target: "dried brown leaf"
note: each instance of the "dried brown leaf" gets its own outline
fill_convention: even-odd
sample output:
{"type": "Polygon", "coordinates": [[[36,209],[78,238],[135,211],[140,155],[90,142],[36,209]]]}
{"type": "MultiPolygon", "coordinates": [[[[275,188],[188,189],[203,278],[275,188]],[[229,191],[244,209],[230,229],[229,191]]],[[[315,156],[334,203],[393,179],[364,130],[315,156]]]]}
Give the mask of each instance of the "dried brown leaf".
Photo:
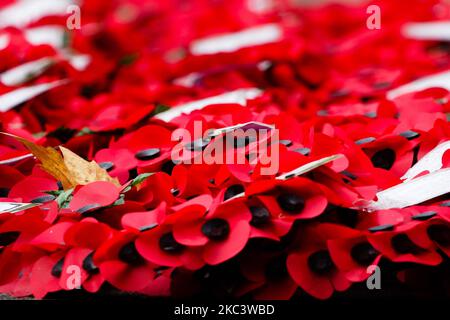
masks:
{"type": "Polygon", "coordinates": [[[96,181],[107,181],[120,186],[120,184],[117,178],[113,178],[108,174],[106,170],[102,168],[94,161],[89,162],[85,160],[70,150],[61,146],[60,145],[60,149],[63,156],[65,165],[70,174],[71,178],[79,185],[84,185],[96,181]]]}

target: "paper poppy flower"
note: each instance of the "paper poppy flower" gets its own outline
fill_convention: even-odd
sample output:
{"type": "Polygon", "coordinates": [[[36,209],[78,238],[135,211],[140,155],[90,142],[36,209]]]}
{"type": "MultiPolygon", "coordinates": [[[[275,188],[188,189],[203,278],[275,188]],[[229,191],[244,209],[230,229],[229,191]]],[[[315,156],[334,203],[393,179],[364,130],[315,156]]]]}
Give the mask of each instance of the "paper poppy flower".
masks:
{"type": "Polygon", "coordinates": [[[13,186],[9,192],[8,196],[11,198],[17,198],[22,199],[23,202],[35,202],[39,203],[51,201],[56,198],[44,192],[58,190],[58,185],[53,179],[36,177],[29,176],[13,186]]]}
{"type": "Polygon", "coordinates": [[[30,244],[36,247],[50,252],[54,252],[59,251],[65,247],[66,245],[64,238],[66,232],[75,222],[66,221],[64,222],[59,222],[51,226],[33,238],[30,242],[30,244]]]}
{"type": "Polygon", "coordinates": [[[4,286],[10,283],[16,282],[19,277],[21,271],[23,266],[19,262],[22,255],[18,252],[13,251],[11,248],[2,248],[0,255],[1,258],[0,269],[2,271],[0,275],[0,286],[4,286]]]}
{"type": "Polygon", "coordinates": [[[100,149],[95,155],[94,159],[99,165],[101,167],[107,171],[109,175],[113,177],[117,177],[121,183],[125,183],[129,177],[129,170],[133,169],[137,166],[138,160],[126,149],[100,149]]]}
{"type": "Polygon", "coordinates": [[[173,231],[174,238],[182,245],[202,248],[202,259],[208,264],[215,265],[230,259],[241,251],[247,242],[250,234],[250,227],[249,223],[251,215],[247,207],[240,201],[230,201],[219,206],[205,216],[204,212],[200,214],[196,213],[192,213],[189,219],[184,219],[175,225],[173,231]]]}
{"type": "Polygon", "coordinates": [[[266,206],[271,214],[278,219],[292,222],[297,219],[310,219],[318,216],[323,212],[327,205],[327,200],[320,186],[314,182],[305,178],[299,177],[295,177],[285,180],[264,180],[253,183],[247,188],[246,193],[247,197],[257,196],[260,201],[266,206]]]}
{"type": "Polygon", "coordinates": [[[66,244],[70,246],[77,247],[87,248],[93,250],[97,249],[101,245],[111,237],[114,235],[113,230],[107,225],[103,223],[99,223],[96,219],[92,218],[86,218],[74,224],[73,224],[68,228],[64,234],[64,240],[66,244]]]}
{"type": "Polygon", "coordinates": [[[137,166],[142,167],[154,167],[169,159],[171,149],[175,142],[171,138],[171,132],[167,129],[163,127],[154,125],[149,125],[140,128],[137,130],[127,134],[120,138],[118,141],[111,143],[110,148],[113,149],[126,149],[137,161],[137,166]]]}
{"type": "Polygon", "coordinates": [[[82,288],[89,292],[95,293],[95,292],[99,291],[105,280],[101,274],[99,268],[92,262],[93,250],[86,248],[79,247],[70,249],[65,255],[61,269],[64,271],[60,274],[59,281],[60,287],[64,290],[74,290],[82,288]]]}
{"type": "Polygon", "coordinates": [[[39,299],[43,298],[49,293],[58,291],[62,289],[59,283],[62,272],[63,265],[64,259],[64,253],[60,252],[48,256],[44,256],[38,259],[33,265],[31,270],[30,283],[30,290],[35,297],[39,299]]]}
{"type": "MultiPolygon", "coordinates": [[[[0,225],[0,232],[6,239],[3,245],[11,246],[12,249],[17,252],[25,252],[34,250],[33,246],[31,243],[37,236],[53,226],[48,222],[44,221],[45,216],[39,209],[38,211],[28,212],[22,215],[14,215],[0,225]]],[[[60,233],[52,239],[56,239],[63,235],[60,233]]]]}
{"type": "Polygon", "coordinates": [[[198,219],[203,217],[205,213],[205,207],[197,205],[191,205],[183,208],[170,214],[165,216],[159,224],[155,223],[149,230],[142,229],[143,233],[136,241],[136,247],[143,257],[153,263],[164,266],[173,267],[183,266],[189,269],[199,269],[204,263],[201,258],[201,247],[186,246],[178,241],[175,237],[174,230],[177,224],[181,224],[184,220],[188,223],[192,220],[198,219]]]}
{"type": "MultiPolygon", "coordinates": [[[[442,257],[437,253],[434,246],[421,246],[412,240],[415,238],[417,232],[421,232],[421,230],[414,227],[422,222],[414,221],[396,226],[394,230],[390,231],[385,224],[385,230],[381,228],[377,229],[371,228],[373,234],[367,236],[370,244],[384,256],[395,262],[412,262],[429,265],[437,265],[442,261],[442,257]]],[[[391,229],[393,228],[391,224],[391,229]]]]}
{"type": "Polygon", "coordinates": [[[347,279],[353,282],[359,282],[364,280],[371,275],[367,272],[367,268],[371,265],[377,265],[382,256],[367,240],[366,233],[350,229],[347,232],[347,237],[328,240],[327,245],[331,258],[338,269],[342,271],[347,279]]]}
{"type": "Polygon", "coordinates": [[[284,220],[283,217],[278,216],[270,211],[268,207],[264,204],[266,200],[264,196],[257,196],[247,200],[247,205],[252,216],[250,223],[251,229],[250,238],[266,238],[270,239],[279,240],[281,236],[287,235],[292,226],[292,222],[284,220]]]}
{"type": "Polygon", "coordinates": [[[340,291],[347,290],[350,286],[350,282],[345,276],[344,272],[338,269],[331,256],[327,244],[328,240],[344,237],[348,235],[349,229],[338,225],[329,224],[325,224],[314,225],[302,231],[302,239],[298,249],[289,254],[287,261],[287,268],[289,273],[292,278],[301,288],[314,297],[321,299],[329,298],[335,290],[340,291]]]}
{"type": "Polygon", "coordinates": [[[445,254],[448,256],[450,252],[449,247],[450,243],[449,238],[449,229],[450,215],[447,207],[428,206],[423,208],[418,207],[415,213],[411,217],[412,221],[416,222],[413,226],[414,232],[409,233],[410,238],[417,243],[420,247],[440,249],[445,254]]]}
{"type": "Polygon", "coordinates": [[[109,182],[103,181],[96,181],[81,187],[75,191],[73,196],[70,202],[70,209],[77,212],[81,213],[85,213],[92,210],[111,205],[118,199],[120,193],[120,189],[115,185],[109,182]]]}
{"type": "Polygon", "coordinates": [[[106,224],[100,223],[92,218],[86,218],[78,223],[74,224],[64,233],[65,244],[71,248],[65,255],[62,270],[66,271],[61,274],[60,281],[60,285],[63,289],[68,290],[77,289],[77,286],[82,287],[89,292],[97,292],[105,281],[104,277],[100,274],[100,270],[93,261],[93,256],[96,249],[113,236],[113,232],[106,224]],[[78,283],[73,281],[73,275],[80,277],[78,283]]]}
{"type": "Polygon", "coordinates": [[[122,231],[104,243],[96,250],[92,261],[100,270],[101,275],[110,283],[121,290],[128,291],[135,291],[140,290],[148,286],[152,281],[155,275],[155,270],[157,266],[146,261],[139,253],[136,248],[135,242],[137,234],[125,231],[122,231]]]}
{"type": "MultiPolygon", "coordinates": [[[[83,1],[81,27],[70,30],[65,38],[66,17],[43,12],[33,23],[20,18],[28,5],[21,2],[5,0],[1,6],[15,20],[2,19],[0,34],[0,131],[19,136],[42,145],[54,147],[62,145],[84,158],[94,160],[123,186],[99,180],[64,191],[60,182],[42,169],[25,145],[9,136],[0,135],[0,292],[19,297],[31,295],[39,299],[80,286],[85,292],[103,294],[110,285],[121,291],[159,297],[194,296],[264,299],[290,299],[303,292],[321,300],[368,278],[367,267],[381,262],[393,267],[393,282],[416,285],[446,267],[450,248],[447,194],[409,207],[366,212],[366,205],[375,201],[379,192],[402,183],[403,174],[438,145],[450,139],[450,95],[445,83],[450,67],[448,44],[432,33],[450,20],[450,11],[438,0],[391,1],[380,1],[384,21],[380,30],[368,30],[366,5],[328,5],[307,9],[297,3],[269,1],[191,1],[182,4],[138,1],[83,1]],[[271,129],[250,137],[232,127],[271,129]],[[22,210],[11,214],[11,206],[23,205],[22,210]],[[306,172],[287,174],[304,166],[306,172]],[[228,131],[212,135],[212,129],[228,131]],[[327,156],[340,155],[327,163],[327,156]]],[[[444,170],[450,165],[449,151],[441,158],[444,170]]]]}
{"type": "MultiPolygon", "coordinates": [[[[401,136],[387,136],[359,145],[368,156],[370,159],[374,167],[386,170],[391,170],[396,174],[400,176],[402,175],[411,167],[413,159],[413,149],[415,145],[408,139],[401,136]]],[[[418,133],[411,131],[411,134],[418,136],[418,133]]]]}
{"type": "Polygon", "coordinates": [[[171,205],[176,204],[177,200],[176,196],[178,195],[179,191],[172,178],[167,174],[163,172],[158,172],[148,177],[140,186],[139,190],[132,190],[127,193],[127,199],[133,201],[140,202],[146,207],[153,209],[163,202],[165,202],[171,205]]]}
{"type": "Polygon", "coordinates": [[[148,105],[139,107],[137,112],[130,113],[129,109],[135,107],[135,104],[123,104],[117,103],[101,108],[100,110],[92,119],[88,126],[95,131],[103,131],[116,130],[121,128],[125,129],[130,127],[150,114],[154,108],[154,106],[148,105]]]}

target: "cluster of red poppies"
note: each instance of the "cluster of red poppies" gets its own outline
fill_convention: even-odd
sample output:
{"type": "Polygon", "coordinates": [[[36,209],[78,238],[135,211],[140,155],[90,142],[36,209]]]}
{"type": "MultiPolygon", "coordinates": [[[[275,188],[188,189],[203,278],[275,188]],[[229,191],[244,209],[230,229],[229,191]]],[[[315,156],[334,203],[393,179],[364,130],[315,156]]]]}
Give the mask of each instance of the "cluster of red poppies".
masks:
{"type": "MultiPolygon", "coordinates": [[[[377,192],[401,183],[401,177],[410,167],[440,143],[450,139],[447,115],[450,111],[450,92],[443,88],[431,88],[395,95],[393,89],[413,80],[450,69],[450,42],[407,38],[403,31],[406,23],[450,19],[450,8],[445,0],[377,1],[382,13],[380,30],[367,28],[367,4],[304,6],[301,1],[113,0],[82,0],[80,27],[67,31],[67,16],[52,12],[25,24],[0,25],[0,73],[29,62],[48,61],[19,82],[11,84],[0,74],[0,130],[48,146],[64,146],[86,159],[94,160],[122,185],[104,181],[96,181],[67,190],[38,163],[20,143],[10,137],[0,136],[0,202],[40,204],[24,211],[0,214],[0,292],[19,297],[31,295],[40,299],[53,292],[80,289],[94,294],[114,289],[154,296],[179,296],[208,295],[273,299],[288,299],[303,292],[320,299],[330,298],[334,291],[352,290],[352,284],[365,281],[371,274],[367,267],[387,261],[396,268],[380,269],[406,284],[417,280],[416,271],[423,266],[448,266],[450,251],[450,204],[445,195],[429,202],[403,208],[367,212],[354,204],[374,200],[377,192]],[[179,127],[191,132],[194,140],[185,149],[200,152],[210,143],[196,136],[193,123],[201,123],[204,131],[252,122],[273,125],[279,132],[278,174],[261,175],[259,163],[229,164],[184,163],[171,160],[171,152],[178,143],[171,135],[179,127]],[[279,179],[280,175],[317,160],[338,154],[343,156],[303,174],[279,179]],[[27,90],[57,81],[58,85],[13,105],[1,97],[25,95],[27,90]]],[[[0,3],[0,17],[18,3],[13,0],[0,3]]],[[[246,139],[227,147],[248,152],[246,139]]],[[[444,155],[443,164],[447,167],[449,158],[444,155]]]]}

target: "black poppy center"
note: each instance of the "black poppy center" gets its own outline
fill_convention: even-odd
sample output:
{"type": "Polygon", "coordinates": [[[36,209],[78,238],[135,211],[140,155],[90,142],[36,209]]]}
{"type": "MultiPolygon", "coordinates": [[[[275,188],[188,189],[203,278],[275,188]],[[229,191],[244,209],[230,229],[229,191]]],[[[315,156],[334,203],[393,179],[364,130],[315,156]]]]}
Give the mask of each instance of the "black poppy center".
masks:
{"type": "Polygon", "coordinates": [[[285,139],[284,140],[280,140],[279,143],[286,146],[287,147],[289,147],[293,145],[293,142],[291,140],[285,139]]]}
{"type": "Polygon", "coordinates": [[[188,143],[185,146],[186,149],[190,151],[201,151],[205,149],[207,147],[211,140],[210,138],[206,138],[204,139],[198,139],[188,143]]]}
{"type": "Polygon", "coordinates": [[[92,275],[94,274],[98,274],[100,270],[99,269],[95,264],[93,261],[93,253],[90,253],[83,261],[82,266],[85,271],[92,275]]]}
{"type": "Polygon", "coordinates": [[[63,257],[54,265],[51,271],[51,275],[57,278],[59,278],[61,276],[63,269],[64,261],[64,257],[63,257]]]}
{"type": "Polygon", "coordinates": [[[173,253],[173,254],[181,252],[184,248],[184,246],[175,240],[172,232],[169,232],[162,235],[159,241],[159,245],[161,249],[162,250],[168,253],[173,253]]]}
{"type": "Polygon", "coordinates": [[[401,233],[394,236],[391,240],[391,244],[395,251],[401,254],[416,253],[420,251],[420,247],[419,247],[411,241],[409,237],[405,234],[401,233]]]}
{"type": "Polygon", "coordinates": [[[302,147],[300,148],[294,149],[293,151],[301,154],[305,156],[309,155],[311,151],[311,149],[310,148],[302,147]]]}
{"type": "Polygon", "coordinates": [[[252,220],[251,218],[250,224],[254,226],[261,226],[269,222],[270,218],[270,213],[266,207],[262,206],[252,206],[249,208],[252,215],[252,220]]]}
{"type": "Polygon", "coordinates": [[[282,210],[293,213],[301,212],[304,208],[305,204],[305,202],[304,198],[296,194],[292,193],[282,193],[277,197],[277,201],[282,210]]]}
{"type": "Polygon", "coordinates": [[[157,158],[160,154],[161,152],[159,148],[151,148],[143,150],[142,150],[136,153],[135,156],[138,160],[149,160],[157,158]]]}
{"type": "Polygon", "coordinates": [[[447,226],[442,224],[433,224],[427,229],[427,233],[431,240],[435,241],[438,244],[442,246],[450,246],[450,227],[447,226]]]}
{"type": "Polygon", "coordinates": [[[161,171],[167,173],[169,175],[171,175],[174,168],[177,164],[171,160],[169,160],[164,163],[161,168],[161,171]]]}
{"type": "Polygon", "coordinates": [[[99,204],[95,203],[93,204],[89,204],[78,209],[77,212],[81,214],[86,214],[91,212],[101,207],[101,205],[99,204]]]}
{"type": "Polygon", "coordinates": [[[134,242],[132,242],[125,244],[120,250],[118,256],[119,259],[124,262],[133,265],[138,265],[144,263],[144,260],[137,250],[134,242]]]}
{"type": "Polygon", "coordinates": [[[202,233],[210,239],[213,240],[221,240],[225,239],[228,235],[230,231],[230,227],[228,222],[226,220],[218,218],[215,218],[210,220],[203,224],[202,229],[202,233]]]}
{"type": "Polygon", "coordinates": [[[379,168],[381,168],[387,170],[391,169],[396,159],[396,156],[395,151],[389,148],[388,148],[377,151],[373,156],[372,155],[371,161],[374,167],[379,168]]]}
{"type": "Polygon", "coordinates": [[[52,195],[45,195],[31,200],[30,202],[33,203],[44,203],[52,201],[55,199],[56,199],[56,197],[52,195]]]}
{"type": "Polygon", "coordinates": [[[19,232],[15,231],[12,231],[8,232],[0,233],[0,246],[6,246],[16,241],[20,234],[19,232]]]}
{"type": "Polygon", "coordinates": [[[437,212],[433,211],[427,211],[422,213],[412,216],[413,221],[414,220],[418,220],[423,221],[431,218],[437,215],[437,212]]]}
{"type": "Polygon", "coordinates": [[[229,186],[225,192],[224,197],[224,201],[233,197],[239,194],[244,192],[244,187],[241,185],[239,184],[229,186]]]}
{"type": "Polygon", "coordinates": [[[369,231],[373,233],[383,231],[389,231],[394,229],[394,225],[390,224],[383,224],[385,225],[381,225],[368,228],[369,231]]]}
{"type": "Polygon", "coordinates": [[[399,134],[401,136],[407,139],[408,140],[412,140],[420,136],[420,134],[414,131],[408,130],[406,131],[405,131],[399,134]]]}
{"type": "Polygon", "coordinates": [[[372,137],[367,137],[365,138],[360,139],[356,141],[355,140],[355,144],[359,145],[366,144],[370,143],[376,140],[376,138],[372,137]]]}
{"type": "Polygon", "coordinates": [[[371,264],[378,255],[379,253],[370,243],[366,242],[362,242],[355,245],[351,250],[351,256],[358,264],[366,266],[367,265],[371,264]]]}
{"type": "Polygon", "coordinates": [[[0,197],[7,197],[10,191],[10,190],[11,189],[7,188],[2,187],[1,189],[0,187],[0,197]]]}
{"type": "Polygon", "coordinates": [[[104,161],[106,162],[101,162],[97,164],[103,169],[107,171],[111,171],[114,167],[114,163],[109,161],[104,161]]]}
{"type": "Polygon", "coordinates": [[[334,265],[332,261],[328,251],[326,250],[322,250],[316,252],[309,256],[308,260],[308,264],[311,270],[316,273],[320,275],[324,275],[331,271],[333,269],[334,265]]]}

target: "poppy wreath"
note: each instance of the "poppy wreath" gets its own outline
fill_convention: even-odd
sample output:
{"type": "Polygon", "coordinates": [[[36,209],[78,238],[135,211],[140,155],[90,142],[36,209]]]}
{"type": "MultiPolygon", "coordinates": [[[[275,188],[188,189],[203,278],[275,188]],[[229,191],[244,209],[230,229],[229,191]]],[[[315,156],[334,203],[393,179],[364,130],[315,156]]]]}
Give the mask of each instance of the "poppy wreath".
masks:
{"type": "MultiPolygon", "coordinates": [[[[81,294],[138,294],[146,296],[290,299],[371,296],[366,284],[376,266],[382,271],[390,295],[407,293],[450,294],[448,266],[450,254],[450,203],[449,192],[412,205],[370,210],[360,204],[377,200],[377,193],[402,183],[403,175],[440,144],[450,140],[450,94],[448,86],[419,87],[393,95],[403,84],[450,70],[450,38],[415,39],[404,32],[408,24],[428,21],[441,22],[450,20],[449,2],[439,0],[377,1],[382,17],[381,28],[369,29],[367,5],[320,2],[320,6],[304,6],[301,1],[194,1],[85,0],[80,3],[79,25],[68,29],[68,21],[78,21],[58,4],[42,16],[19,14],[20,20],[7,19],[8,13],[23,9],[19,0],[0,3],[0,131],[9,135],[0,134],[0,293],[16,297],[49,298],[81,294]],[[62,147],[103,170],[102,177],[67,185],[47,168],[39,155],[15,138],[19,136],[35,146],[62,147]],[[263,141],[237,135],[228,140],[238,126],[248,123],[269,126],[277,131],[280,138],[263,140],[278,147],[277,171],[265,175],[261,158],[249,160],[263,141]],[[195,161],[214,144],[244,159],[243,163],[195,161]],[[1,209],[11,203],[31,205],[19,210],[1,209]],[[330,157],[327,161],[299,173],[295,171],[330,157]],[[176,161],[172,154],[184,149],[184,156],[176,161]],[[190,139],[175,135],[181,129],[190,139]],[[225,129],[218,134],[209,134],[217,129],[225,129]],[[201,133],[194,126],[201,123],[201,133]]],[[[448,153],[443,154],[442,167],[449,167],[448,153]]]]}

